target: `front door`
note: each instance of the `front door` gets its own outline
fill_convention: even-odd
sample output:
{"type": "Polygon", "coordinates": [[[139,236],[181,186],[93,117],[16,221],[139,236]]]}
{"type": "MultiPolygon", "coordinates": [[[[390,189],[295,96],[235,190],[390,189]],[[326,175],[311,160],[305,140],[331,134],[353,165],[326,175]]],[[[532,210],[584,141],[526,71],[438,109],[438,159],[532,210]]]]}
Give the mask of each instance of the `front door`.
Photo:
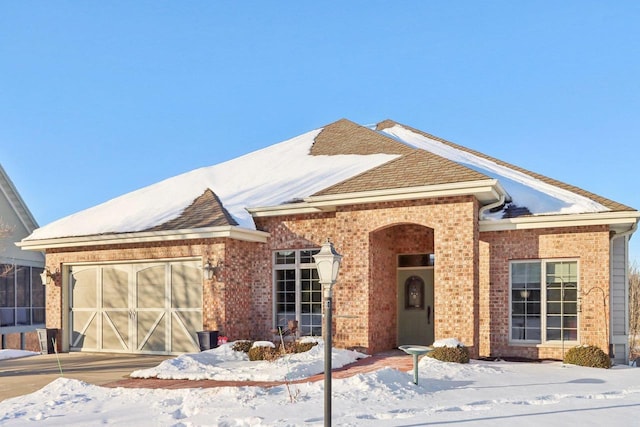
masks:
{"type": "Polygon", "coordinates": [[[431,345],[434,340],[434,305],[434,291],[433,287],[434,279],[433,268],[424,268],[398,269],[397,293],[398,307],[398,345],[431,345]]]}

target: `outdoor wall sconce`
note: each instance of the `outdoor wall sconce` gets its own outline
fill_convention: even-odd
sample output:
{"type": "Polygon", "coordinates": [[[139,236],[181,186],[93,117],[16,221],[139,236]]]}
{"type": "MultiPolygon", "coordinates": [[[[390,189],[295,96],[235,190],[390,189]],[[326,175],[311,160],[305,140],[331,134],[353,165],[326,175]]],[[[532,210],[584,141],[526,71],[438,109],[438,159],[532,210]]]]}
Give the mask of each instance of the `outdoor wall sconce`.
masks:
{"type": "Polygon", "coordinates": [[[221,272],[223,265],[222,261],[218,260],[215,264],[210,260],[208,259],[203,268],[205,275],[206,279],[211,281],[214,277],[217,279],[221,272]]]}
{"type": "Polygon", "coordinates": [[[57,268],[55,272],[51,272],[47,266],[40,275],[42,285],[46,285],[51,283],[52,281],[55,282],[60,274],[58,269],[57,268]]]}

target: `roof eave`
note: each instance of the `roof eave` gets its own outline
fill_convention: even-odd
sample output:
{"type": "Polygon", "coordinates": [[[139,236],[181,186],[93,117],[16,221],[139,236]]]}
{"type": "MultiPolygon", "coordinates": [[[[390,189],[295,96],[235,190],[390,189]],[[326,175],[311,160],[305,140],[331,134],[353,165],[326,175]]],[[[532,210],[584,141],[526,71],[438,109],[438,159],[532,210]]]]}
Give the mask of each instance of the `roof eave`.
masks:
{"type": "Polygon", "coordinates": [[[247,211],[254,217],[260,217],[328,212],[333,211],[339,206],[373,203],[411,200],[468,195],[474,195],[483,206],[500,200],[502,195],[506,195],[505,191],[497,180],[489,179],[487,180],[473,181],[415,187],[399,188],[358,192],[313,196],[305,198],[303,202],[285,205],[248,208],[247,211]]]}
{"type": "Polygon", "coordinates": [[[73,247],[124,244],[131,244],[166,241],[220,238],[228,238],[250,242],[265,243],[270,233],[236,226],[219,226],[194,229],[170,230],[147,232],[115,233],[95,235],[29,240],[23,240],[15,244],[25,250],[39,251],[48,249],[73,247]]]}
{"type": "Polygon", "coordinates": [[[483,220],[479,221],[479,232],[519,230],[547,228],[584,226],[603,225],[608,225],[612,231],[617,233],[627,231],[637,224],[640,218],[640,211],[610,211],[605,212],[574,214],[539,215],[495,220],[483,220]]]}

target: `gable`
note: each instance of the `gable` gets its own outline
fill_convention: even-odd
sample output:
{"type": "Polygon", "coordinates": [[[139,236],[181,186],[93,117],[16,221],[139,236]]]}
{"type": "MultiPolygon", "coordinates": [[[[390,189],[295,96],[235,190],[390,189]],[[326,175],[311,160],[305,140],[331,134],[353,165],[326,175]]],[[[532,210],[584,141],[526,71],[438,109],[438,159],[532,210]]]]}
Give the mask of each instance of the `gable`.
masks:
{"type": "Polygon", "coordinates": [[[41,264],[43,260],[43,254],[23,251],[14,244],[30,234],[37,228],[37,224],[16,188],[0,164],[0,228],[2,231],[0,238],[0,258],[2,262],[11,263],[19,262],[26,263],[33,262],[41,264]]]}

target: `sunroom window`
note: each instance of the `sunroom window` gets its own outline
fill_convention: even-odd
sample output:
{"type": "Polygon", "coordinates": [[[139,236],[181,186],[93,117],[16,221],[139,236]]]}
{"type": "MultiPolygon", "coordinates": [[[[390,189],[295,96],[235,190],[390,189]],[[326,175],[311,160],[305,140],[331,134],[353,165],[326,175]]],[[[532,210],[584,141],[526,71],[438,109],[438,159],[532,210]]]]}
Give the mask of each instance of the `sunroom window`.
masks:
{"type": "Polygon", "coordinates": [[[534,343],[547,342],[578,341],[578,262],[573,260],[551,261],[542,260],[540,261],[513,261],[510,266],[510,326],[512,342],[529,342],[534,343]]]}
{"type": "Polygon", "coordinates": [[[42,268],[5,264],[0,264],[0,327],[27,326],[45,324],[45,293],[40,278],[40,274],[43,270],[42,268]]]}
{"type": "Polygon", "coordinates": [[[300,333],[304,335],[320,336],[322,332],[322,291],[313,257],[320,250],[312,249],[299,250],[275,251],[274,256],[274,319],[276,327],[286,327],[289,320],[297,320],[300,333]]]}

